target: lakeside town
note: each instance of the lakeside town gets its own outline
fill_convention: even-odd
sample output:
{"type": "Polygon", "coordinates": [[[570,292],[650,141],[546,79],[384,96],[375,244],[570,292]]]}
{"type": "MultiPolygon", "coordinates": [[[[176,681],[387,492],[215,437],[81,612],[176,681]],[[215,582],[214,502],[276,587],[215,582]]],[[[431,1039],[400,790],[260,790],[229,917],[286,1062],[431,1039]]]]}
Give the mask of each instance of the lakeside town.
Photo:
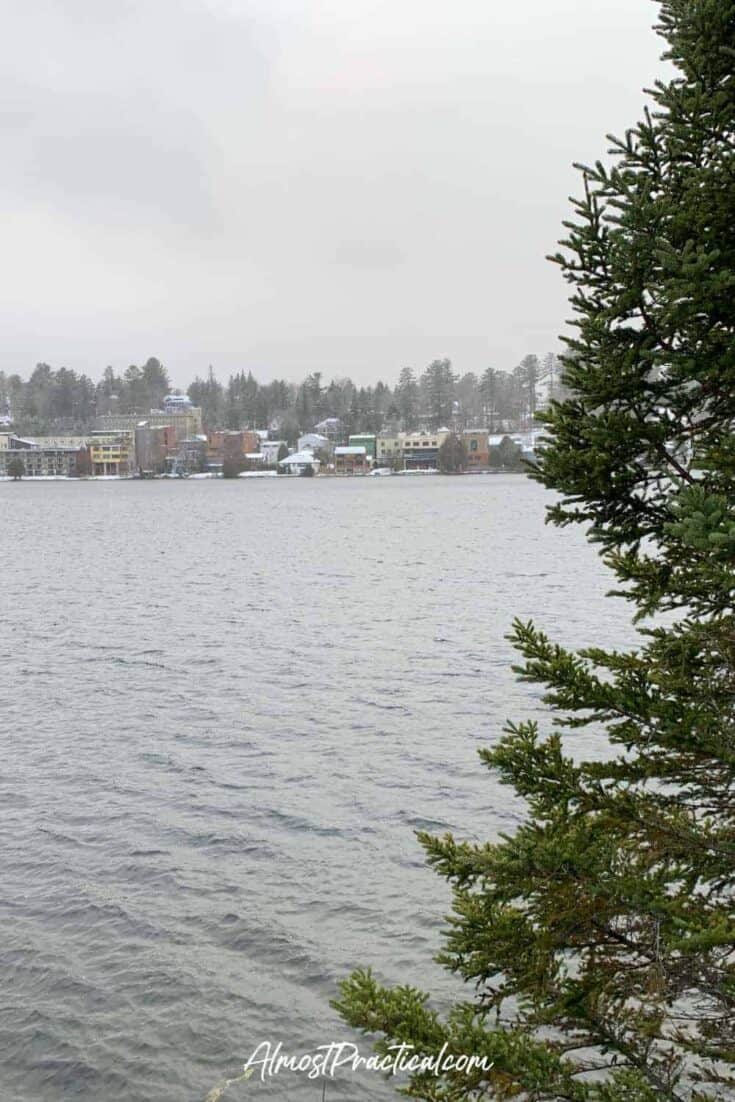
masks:
{"type": "Polygon", "coordinates": [[[27,383],[0,373],[0,479],[251,478],[281,476],[352,476],[431,473],[471,474],[524,469],[524,461],[533,460],[540,427],[535,415],[563,390],[556,358],[527,356],[512,374],[488,369],[480,379],[470,373],[458,379],[448,360],[434,361],[418,379],[405,368],[394,390],[382,384],[358,389],[347,379],[322,387],[320,375],[311,375],[300,387],[277,382],[261,388],[250,374],[231,377],[225,390],[210,373],[207,380],[195,380],[186,394],[169,388],[168,374],[157,359],[116,378],[110,369],[97,388],[73,372],[39,365],[27,383]]]}
{"type": "Polygon", "coordinates": [[[735,1102],[735,0],[485,3],[257,3],[240,1],[10,3],[3,10],[3,350],[0,365],[0,516],[5,522],[0,770],[2,1102],[467,1102],[735,1102]],[[168,344],[176,365],[128,360],[152,342],[168,344]],[[33,365],[39,346],[73,366],[33,365]],[[528,342],[566,349],[537,357],[528,342]]]}
{"type": "Polygon", "coordinates": [[[290,448],[285,440],[270,438],[267,430],[217,430],[201,433],[201,410],[180,395],[171,395],[161,411],[153,410],[147,418],[132,426],[122,423],[130,418],[111,418],[121,424],[77,437],[51,437],[25,438],[8,431],[0,433],[0,478],[5,480],[36,479],[209,478],[336,475],[347,476],[422,473],[447,473],[458,474],[522,469],[523,460],[532,460],[538,432],[530,431],[491,435],[484,429],[440,429],[409,432],[349,435],[345,444],[335,442],[343,438],[340,421],[331,418],[299,437],[295,448],[290,448]]]}

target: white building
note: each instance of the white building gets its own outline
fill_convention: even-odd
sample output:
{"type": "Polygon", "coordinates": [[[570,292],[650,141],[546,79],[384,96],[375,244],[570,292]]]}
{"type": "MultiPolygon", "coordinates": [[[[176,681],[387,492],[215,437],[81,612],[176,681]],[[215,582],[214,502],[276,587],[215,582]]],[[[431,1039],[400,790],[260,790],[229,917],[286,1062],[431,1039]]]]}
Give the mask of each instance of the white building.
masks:
{"type": "Polygon", "coordinates": [[[261,440],[260,450],[263,456],[263,463],[266,465],[272,465],[276,463],[278,459],[278,453],[282,446],[286,446],[286,442],[282,440],[261,440]]]}
{"type": "Polygon", "coordinates": [[[515,432],[507,433],[496,433],[488,436],[488,447],[495,447],[499,446],[502,440],[507,436],[524,451],[533,451],[537,443],[545,435],[542,429],[539,431],[515,432]]]}
{"type": "Polygon", "coordinates": [[[178,410],[188,410],[194,407],[189,397],[185,394],[171,393],[163,398],[163,408],[165,412],[174,412],[178,410]]]}
{"type": "Polygon", "coordinates": [[[307,466],[311,466],[315,474],[319,474],[320,462],[309,449],[293,453],[279,462],[279,466],[284,468],[290,474],[301,475],[307,466]]]}
{"type": "Polygon", "coordinates": [[[320,433],[312,432],[299,437],[297,444],[298,451],[309,450],[322,450],[329,451],[331,447],[329,439],[320,433]]]}

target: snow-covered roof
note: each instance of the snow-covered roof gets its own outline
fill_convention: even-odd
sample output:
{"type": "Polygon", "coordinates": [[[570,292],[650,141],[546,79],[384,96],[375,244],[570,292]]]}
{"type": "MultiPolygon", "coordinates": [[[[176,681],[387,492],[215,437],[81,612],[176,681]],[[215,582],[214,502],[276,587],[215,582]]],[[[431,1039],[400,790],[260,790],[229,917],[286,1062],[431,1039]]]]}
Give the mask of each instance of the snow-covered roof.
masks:
{"type": "Polygon", "coordinates": [[[360,455],[365,457],[366,453],[366,449],[365,446],[339,446],[335,448],[335,456],[347,456],[351,455],[356,456],[360,455]]]}
{"type": "Polygon", "coordinates": [[[294,453],[281,460],[279,465],[306,464],[312,464],[319,465],[319,460],[315,458],[311,451],[306,450],[294,453]]]}
{"type": "Polygon", "coordinates": [[[543,435],[543,431],[523,431],[519,432],[498,433],[489,435],[488,440],[490,447],[498,446],[504,437],[509,437],[513,443],[531,450],[543,435]]]}

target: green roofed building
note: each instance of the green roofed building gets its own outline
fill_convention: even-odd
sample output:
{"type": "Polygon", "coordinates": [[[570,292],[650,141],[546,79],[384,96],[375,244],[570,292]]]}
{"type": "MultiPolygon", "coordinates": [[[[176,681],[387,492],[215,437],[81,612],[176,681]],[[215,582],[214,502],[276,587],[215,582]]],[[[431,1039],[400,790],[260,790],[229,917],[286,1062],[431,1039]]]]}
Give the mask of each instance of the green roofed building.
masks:
{"type": "Polygon", "coordinates": [[[349,447],[364,447],[368,458],[374,460],[376,456],[376,436],[372,434],[349,435],[349,447]]]}

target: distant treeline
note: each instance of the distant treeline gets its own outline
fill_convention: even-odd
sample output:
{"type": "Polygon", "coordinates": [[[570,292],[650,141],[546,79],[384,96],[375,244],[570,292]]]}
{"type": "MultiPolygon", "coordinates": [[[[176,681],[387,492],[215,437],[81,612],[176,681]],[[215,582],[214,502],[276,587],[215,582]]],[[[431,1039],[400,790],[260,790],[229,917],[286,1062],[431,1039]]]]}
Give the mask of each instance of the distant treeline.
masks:
{"type": "MultiPolygon", "coordinates": [[[[512,372],[489,368],[481,375],[469,372],[459,376],[448,359],[434,360],[421,374],[406,366],[393,387],[381,381],[371,386],[358,386],[350,378],[336,378],[325,384],[322,372],[311,373],[301,384],[278,380],[261,385],[251,372],[239,372],[220,383],[211,367],[205,378],[197,378],[186,391],[194,404],[202,408],[204,427],[229,429],[278,427],[279,434],[290,441],[327,418],[340,418],[346,433],[378,432],[389,426],[411,429],[423,426],[486,427],[492,432],[522,427],[550,397],[558,397],[561,390],[559,361],[551,352],[542,358],[529,353],[512,372]]],[[[143,415],[160,406],[171,385],[166,369],[158,359],[150,357],[142,367],[132,365],[119,375],[109,366],[98,382],[67,368],[54,369],[39,363],[27,381],[0,371],[0,414],[11,415],[15,430],[32,434],[76,432],[90,429],[97,415],[111,411],[143,415]]]]}

